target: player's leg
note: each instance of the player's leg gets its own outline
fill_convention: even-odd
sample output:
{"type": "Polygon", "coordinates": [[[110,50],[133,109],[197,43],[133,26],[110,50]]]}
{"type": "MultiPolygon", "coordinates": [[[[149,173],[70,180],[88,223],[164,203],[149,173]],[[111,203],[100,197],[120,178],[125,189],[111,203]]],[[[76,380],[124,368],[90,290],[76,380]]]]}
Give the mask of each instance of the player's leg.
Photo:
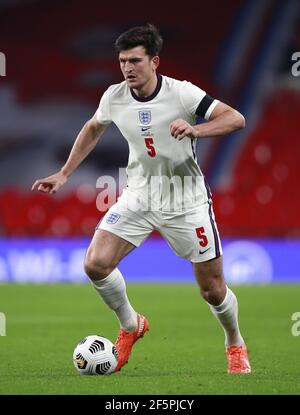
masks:
{"type": "Polygon", "coordinates": [[[193,263],[193,271],[199,286],[201,295],[208,304],[211,310],[223,328],[225,335],[225,343],[226,347],[233,346],[240,346],[244,344],[244,341],[239,330],[238,319],[238,305],[236,296],[229,287],[227,287],[224,279],[222,265],[222,257],[220,257],[203,262],[193,263]]]}
{"type": "Polygon", "coordinates": [[[133,205],[137,197],[125,188],[118,200],[108,211],[97,226],[94,236],[86,254],[85,263],[85,270],[97,291],[109,307],[114,310],[120,322],[121,328],[132,333],[137,327],[137,315],[130,303],[127,296],[125,281],[120,271],[117,267],[120,261],[136,247],[142,243],[153,230],[150,225],[146,217],[146,212],[140,212],[140,204],[133,205]]]}
{"type": "Polygon", "coordinates": [[[165,214],[165,219],[164,223],[159,230],[177,255],[188,259],[192,262],[195,276],[200,288],[201,294],[208,304],[211,310],[223,328],[225,333],[225,341],[227,350],[232,347],[238,348],[237,351],[240,355],[240,348],[244,348],[244,341],[240,333],[238,322],[238,311],[237,300],[233,292],[226,285],[223,274],[222,257],[222,249],[218,231],[216,224],[211,202],[210,201],[190,210],[175,215],[165,214]]]}
{"type": "Polygon", "coordinates": [[[193,268],[196,279],[200,288],[201,295],[208,304],[212,312],[219,322],[223,329],[225,334],[225,341],[226,353],[228,361],[228,373],[250,373],[251,369],[244,340],[240,332],[238,321],[238,303],[235,295],[230,288],[226,285],[223,274],[222,257],[220,257],[203,262],[193,263],[193,268]]]}
{"type": "Polygon", "coordinates": [[[143,336],[145,332],[149,329],[149,324],[146,318],[136,312],[130,303],[127,294],[125,281],[121,272],[117,267],[120,261],[136,247],[140,245],[148,236],[152,232],[153,228],[151,224],[151,212],[144,212],[139,211],[140,204],[136,202],[136,196],[132,195],[130,191],[126,190],[118,200],[116,204],[112,206],[102,219],[98,226],[85,258],[85,269],[95,288],[105,302],[116,314],[120,323],[120,329],[118,337],[115,343],[118,353],[118,364],[115,371],[120,370],[123,365],[127,362],[133,346],[136,341],[143,336]],[[131,200],[135,204],[133,210],[131,200]]]}
{"type": "Polygon", "coordinates": [[[119,371],[128,360],[133,346],[136,341],[144,336],[145,332],[149,330],[149,323],[145,317],[137,313],[131,305],[127,296],[125,281],[121,272],[117,267],[118,263],[129,253],[135,248],[134,244],[104,229],[100,229],[96,231],[85,258],[85,270],[92,282],[95,288],[106,304],[115,312],[120,323],[120,330],[115,345],[118,352],[118,363],[115,371],[119,371]]]}
{"type": "Polygon", "coordinates": [[[84,267],[87,274],[91,280],[96,290],[105,302],[116,314],[119,320],[121,327],[128,331],[134,331],[137,326],[137,315],[130,303],[127,296],[125,281],[122,274],[117,267],[118,263],[136,247],[133,244],[108,231],[99,228],[95,233],[87,252],[85,259],[84,267]]]}

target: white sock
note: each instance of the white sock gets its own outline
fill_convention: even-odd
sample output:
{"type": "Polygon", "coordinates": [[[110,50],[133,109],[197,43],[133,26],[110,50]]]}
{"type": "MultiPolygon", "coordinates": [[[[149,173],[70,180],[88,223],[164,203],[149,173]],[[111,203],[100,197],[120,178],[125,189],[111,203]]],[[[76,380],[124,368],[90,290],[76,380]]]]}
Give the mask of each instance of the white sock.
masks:
{"type": "Polygon", "coordinates": [[[238,304],[237,299],[234,293],[227,287],[227,291],[225,297],[223,301],[220,305],[216,306],[209,304],[210,309],[217,319],[221,325],[224,331],[225,335],[225,346],[240,346],[244,344],[244,341],[241,335],[238,324],[238,304]]]}
{"type": "Polygon", "coordinates": [[[91,281],[97,291],[104,301],[116,314],[120,322],[122,328],[127,331],[134,331],[137,327],[137,314],[134,310],[129,302],[126,292],[126,286],[125,281],[120,271],[116,267],[107,277],[101,280],[95,281],[91,281]]]}

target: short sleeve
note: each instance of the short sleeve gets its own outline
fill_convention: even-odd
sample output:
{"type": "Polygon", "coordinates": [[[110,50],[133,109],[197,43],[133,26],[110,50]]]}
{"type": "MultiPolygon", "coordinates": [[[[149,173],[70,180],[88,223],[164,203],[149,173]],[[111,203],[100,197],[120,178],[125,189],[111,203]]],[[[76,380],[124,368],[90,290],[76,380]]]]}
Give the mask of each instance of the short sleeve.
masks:
{"type": "Polygon", "coordinates": [[[212,112],[215,107],[219,102],[219,101],[211,97],[204,91],[190,82],[186,81],[183,81],[181,87],[180,92],[180,96],[181,102],[188,114],[192,115],[196,115],[200,116],[205,119],[208,120],[212,112]]]}
{"type": "Polygon", "coordinates": [[[110,105],[109,94],[109,90],[106,90],[102,96],[100,101],[99,106],[96,112],[96,117],[97,121],[101,124],[106,125],[110,124],[112,122],[110,114],[110,105]]]}

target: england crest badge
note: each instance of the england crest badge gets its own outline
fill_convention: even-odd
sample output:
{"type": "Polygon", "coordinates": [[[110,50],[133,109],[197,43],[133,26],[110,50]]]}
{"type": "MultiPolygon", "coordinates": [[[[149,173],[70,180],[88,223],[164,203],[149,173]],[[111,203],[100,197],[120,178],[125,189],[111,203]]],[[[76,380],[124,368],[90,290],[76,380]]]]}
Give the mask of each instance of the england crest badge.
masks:
{"type": "Polygon", "coordinates": [[[118,221],[121,216],[120,214],[113,212],[111,212],[109,216],[106,218],[106,222],[109,224],[114,224],[118,221]]]}
{"type": "Polygon", "coordinates": [[[139,118],[140,122],[144,125],[149,125],[151,121],[151,111],[149,110],[142,110],[140,111],[139,112],[139,118]]]}

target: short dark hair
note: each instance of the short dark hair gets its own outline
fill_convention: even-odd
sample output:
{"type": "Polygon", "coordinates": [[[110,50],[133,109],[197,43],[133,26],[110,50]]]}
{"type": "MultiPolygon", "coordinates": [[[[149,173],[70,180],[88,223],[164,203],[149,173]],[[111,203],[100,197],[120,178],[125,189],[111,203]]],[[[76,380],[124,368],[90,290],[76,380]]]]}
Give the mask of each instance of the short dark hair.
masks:
{"type": "Polygon", "coordinates": [[[147,25],[134,27],[125,32],[119,36],[115,42],[115,48],[118,53],[122,51],[130,49],[138,46],[142,46],[146,49],[146,54],[152,57],[158,55],[162,49],[163,41],[158,29],[152,24],[148,23],[147,25]]]}

